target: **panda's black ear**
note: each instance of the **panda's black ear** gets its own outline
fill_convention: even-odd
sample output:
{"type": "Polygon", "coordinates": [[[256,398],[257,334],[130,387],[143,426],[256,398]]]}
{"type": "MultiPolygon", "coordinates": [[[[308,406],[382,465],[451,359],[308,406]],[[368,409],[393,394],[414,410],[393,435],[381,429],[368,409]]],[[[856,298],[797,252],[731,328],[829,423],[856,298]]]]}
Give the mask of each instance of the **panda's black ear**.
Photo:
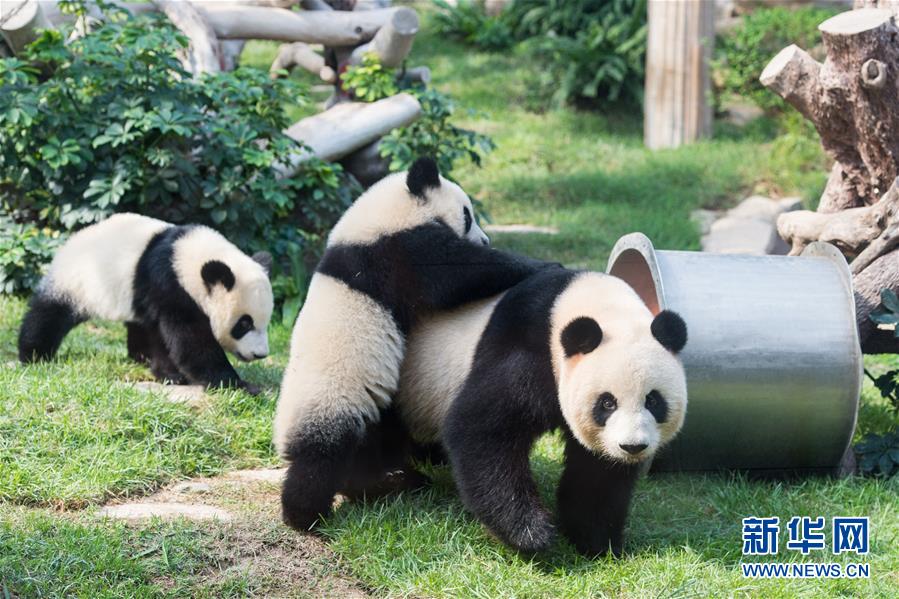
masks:
{"type": "Polygon", "coordinates": [[[222,262],[217,260],[212,260],[205,263],[201,269],[201,275],[208,292],[211,292],[213,287],[217,284],[222,284],[228,292],[234,287],[235,281],[234,275],[230,268],[222,262]]]}
{"type": "Polygon", "coordinates": [[[426,200],[426,190],[430,188],[440,188],[440,183],[439,172],[437,164],[432,158],[426,157],[418,159],[413,163],[408,172],[406,182],[409,192],[414,196],[422,200],[426,200]]]}
{"type": "Polygon", "coordinates": [[[598,323],[593,319],[589,317],[578,317],[565,326],[561,334],[561,342],[567,359],[578,354],[586,354],[592,352],[601,343],[603,335],[602,330],[598,323]]]}
{"type": "Polygon", "coordinates": [[[652,334],[661,345],[675,354],[681,352],[687,341],[687,328],[683,319],[675,312],[668,310],[663,310],[656,315],[651,325],[651,330],[652,334]]]}
{"type": "Polygon", "coordinates": [[[256,262],[262,266],[266,273],[266,275],[270,277],[273,263],[272,255],[268,252],[264,251],[260,251],[252,254],[252,260],[256,262]]]}

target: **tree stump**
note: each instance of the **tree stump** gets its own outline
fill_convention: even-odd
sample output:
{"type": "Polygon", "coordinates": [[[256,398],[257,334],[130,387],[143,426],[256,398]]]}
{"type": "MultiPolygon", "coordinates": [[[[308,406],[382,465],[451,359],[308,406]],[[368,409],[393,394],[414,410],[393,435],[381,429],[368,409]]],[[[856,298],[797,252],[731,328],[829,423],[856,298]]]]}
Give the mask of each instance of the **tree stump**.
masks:
{"type": "Polygon", "coordinates": [[[822,64],[794,45],[785,48],[772,59],[761,75],[761,83],[782,97],[815,125],[826,151],[834,163],[816,212],[802,211],[784,214],[778,219],[778,232],[792,246],[791,255],[799,254],[808,243],[818,240],[833,243],[850,259],[857,304],[857,320],[863,352],[868,353],[899,353],[899,343],[890,332],[880,331],[869,318],[870,312],[879,306],[881,289],[899,287],[899,203],[899,40],[899,32],[892,11],[884,8],[861,8],[832,17],[819,25],[827,58],[822,64]]]}

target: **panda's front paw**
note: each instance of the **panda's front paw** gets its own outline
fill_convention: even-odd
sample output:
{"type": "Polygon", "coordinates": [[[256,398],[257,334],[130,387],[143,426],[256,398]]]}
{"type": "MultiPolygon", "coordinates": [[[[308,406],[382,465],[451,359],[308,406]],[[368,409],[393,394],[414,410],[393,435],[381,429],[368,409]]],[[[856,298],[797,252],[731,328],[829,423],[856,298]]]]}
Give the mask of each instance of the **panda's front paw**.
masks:
{"type": "Polygon", "coordinates": [[[540,511],[518,522],[506,541],[521,553],[530,554],[546,551],[554,544],[557,535],[556,527],[548,513],[540,511]]]}
{"type": "Polygon", "coordinates": [[[622,535],[618,534],[610,536],[604,532],[582,528],[575,528],[571,526],[565,526],[565,533],[578,552],[587,557],[592,558],[604,557],[610,552],[616,558],[621,557],[623,546],[623,540],[622,535]]]}
{"type": "Polygon", "coordinates": [[[238,386],[238,388],[242,389],[249,394],[253,396],[258,396],[262,391],[261,387],[254,384],[245,381],[241,381],[238,386]]]}

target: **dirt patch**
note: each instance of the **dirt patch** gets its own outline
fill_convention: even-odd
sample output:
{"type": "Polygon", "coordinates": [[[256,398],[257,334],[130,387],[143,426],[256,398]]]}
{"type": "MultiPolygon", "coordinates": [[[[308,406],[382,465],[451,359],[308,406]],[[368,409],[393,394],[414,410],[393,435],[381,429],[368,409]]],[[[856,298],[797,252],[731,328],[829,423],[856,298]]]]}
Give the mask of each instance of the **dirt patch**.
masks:
{"type": "MultiPolygon", "coordinates": [[[[106,505],[101,512],[144,505],[151,509],[159,505],[192,506],[195,510],[229,514],[230,519],[205,520],[200,524],[204,534],[203,545],[209,566],[191,576],[192,585],[214,590],[236,579],[248,582],[251,595],[265,597],[367,597],[367,592],[342,572],[338,559],[323,540],[311,534],[299,534],[280,522],[280,481],[284,471],[271,469],[227,473],[215,478],[201,478],[174,483],[137,502],[106,505]]],[[[164,579],[154,581],[165,589],[183,581],[164,579]]],[[[141,521],[127,520],[131,525],[140,526],[141,521]]]]}

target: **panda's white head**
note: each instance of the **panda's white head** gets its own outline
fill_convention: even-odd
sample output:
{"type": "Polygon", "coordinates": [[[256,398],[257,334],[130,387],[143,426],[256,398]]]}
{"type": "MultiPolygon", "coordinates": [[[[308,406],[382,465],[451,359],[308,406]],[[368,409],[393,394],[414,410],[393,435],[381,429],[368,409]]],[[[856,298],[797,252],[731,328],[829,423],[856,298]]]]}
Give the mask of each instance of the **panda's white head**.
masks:
{"type": "Polygon", "coordinates": [[[619,462],[634,463],[647,459],[677,434],[683,424],[687,403],[685,374],[677,355],[686,343],[687,333],[684,321],[674,312],[664,310],[654,317],[633,289],[618,278],[597,273],[579,274],[555,302],[552,317],[552,355],[562,413],[571,431],[581,444],[592,451],[619,462]]]}
{"type": "Polygon", "coordinates": [[[269,276],[272,257],[264,251],[249,257],[214,230],[199,226],[193,228],[175,242],[174,268],[182,285],[208,317],[213,334],[221,347],[243,361],[250,361],[268,356],[269,351],[267,332],[273,309],[273,294],[269,276]]]}
{"type": "Polygon", "coordinates": [[[427,158],[420,158],[414,162],[408,171],[389,175],[371,187],[355,201],[334,227],[328,239],[328,245],[357,243],[361,244],[372,243],[382,236],[434,222],[442,222],[460,236],[478,244],[489,245],[489,239],[477,223],[470,198],[458,185],[442,177],[434,160],[427,158]]]}

